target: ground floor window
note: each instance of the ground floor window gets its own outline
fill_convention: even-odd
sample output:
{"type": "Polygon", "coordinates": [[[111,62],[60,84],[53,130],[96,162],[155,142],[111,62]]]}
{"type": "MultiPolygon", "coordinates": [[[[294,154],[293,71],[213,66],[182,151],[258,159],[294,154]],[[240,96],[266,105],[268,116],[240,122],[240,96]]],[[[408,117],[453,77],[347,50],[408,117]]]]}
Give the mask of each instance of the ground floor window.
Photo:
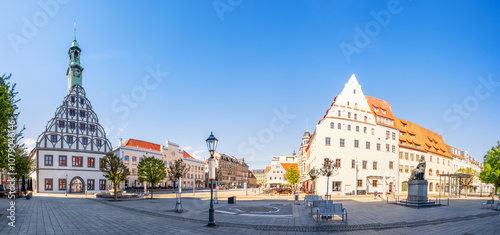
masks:
{"type": "Polygon", "coordinates": [[[104,179],[100,179],[99,182],[99,190],[106,190],[106,180],[104,179]]]}
{"type": "Polygon", "coordinates": [[[403,192],[407,192],[408,190],[408,182],[406,181],[402,183],[402,190],[403,192]]]}
{"type": "Polygon", "coordinates": [[[357,187],[363,187],[363,185],[362,180],[358,180],[357,183],[357,187]]]}
{"type": "Polygon", "coordinates": [[[333,184],[332,191],[341,191],[341,186],[342,182],[340,181],[333,181],[333,184]]]}
{"type": "Polygon", "coordinates": [[[378,187],[378,180],[373,180],[372,183],[374,188],[378,187]]]}
{"type": "Polygon", "coordinates": [[[45,179],[45,190],[53,190],[53,179],[45,179]]]}
{"type": "Polygon", "coordinates": [[[88,179],[87,182],[87,190],[94,190],[95,188],[94,183],[94,179],[88,179]]]}
{"type": "Polygon", "coordinates": [[[429,185],[429,191],[433,191],[433,184],[432,181],[429,185]]]}
{"type": "Polygon", "coordinates": [[[59,190],[66,190],[66,179],[59,179],[59,190]]]}

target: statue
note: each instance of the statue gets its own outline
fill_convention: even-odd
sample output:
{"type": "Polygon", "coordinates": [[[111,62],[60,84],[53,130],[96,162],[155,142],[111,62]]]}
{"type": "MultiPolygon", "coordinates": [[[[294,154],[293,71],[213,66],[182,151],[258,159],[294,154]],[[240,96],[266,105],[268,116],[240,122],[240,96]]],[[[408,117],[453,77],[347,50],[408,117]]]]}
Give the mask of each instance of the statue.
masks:
{"type": "Polygon", "coordinates": [[[410,179],[413,180],[424,180],[425,171],[426,163],[424,158],[421,158],[417,167],[413,170],[412,171],[410,179]]]}

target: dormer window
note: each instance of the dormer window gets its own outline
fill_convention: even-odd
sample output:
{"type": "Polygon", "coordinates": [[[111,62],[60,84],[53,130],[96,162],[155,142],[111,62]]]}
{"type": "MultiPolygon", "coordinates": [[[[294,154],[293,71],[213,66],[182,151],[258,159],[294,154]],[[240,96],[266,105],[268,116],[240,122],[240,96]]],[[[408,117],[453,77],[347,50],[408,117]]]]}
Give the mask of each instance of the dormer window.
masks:
{"type": "Polygon", "coordinates": [[[74,103],[75,102],[75,98],[76,97],[72,96],[70,98],[71,103],[74,103]]]}
{"type": "Polygon", "coordinates": [[[386,114],[386,110],[384,109],[382,109],[382,113],[385,114],[386,114]]]}
{"type": "Polygon", "coordinates": [[[379,108],[375,107],[374,110],[377,112],[379,112],[379,108]]]}
{"type": "Polygon", "coordinates": [[[95,125],[90,125],[89,129],[90,129],[91,132],[94,132],[95,130],[95,125]]]}
{"type": "Polygon", "coordinates": [[[80,98],[80,104],[83,105],[85,100],[84,98],[80,98]]]}

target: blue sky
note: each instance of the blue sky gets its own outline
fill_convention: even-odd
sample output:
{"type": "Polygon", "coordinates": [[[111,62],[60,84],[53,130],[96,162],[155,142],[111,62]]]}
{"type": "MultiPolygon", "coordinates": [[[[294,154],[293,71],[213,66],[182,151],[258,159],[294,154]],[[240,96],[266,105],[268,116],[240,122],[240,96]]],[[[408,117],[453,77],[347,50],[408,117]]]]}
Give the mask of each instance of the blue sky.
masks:
{"type": "Polygon", "coordinates": [[[26,126],[25,139],[31,144],[44,129],[67,92],[66,70],[69,62],[67,52],[73,38],[73,21],[77,20],[77,39],[82,50],[83,86],[113,145],[118,145],[118,137],[139,139],[164,144],[167,139],[178,143],[191,154],[202,158],[208,156],[205,141],[212,130],[219,141],[218,151],[238,157],[245,157],[251,168],[263,168],[270,163],[271,156],[288,155],[298,149],[307,121],[311,130],[322,117],[353,72],[362,86],[364,94],[389,101],[396,116],[442,134],[447,144],[469,152],[481,161],[485,153],[499,140],[500,88],[500,6],[497,2],[457,1],[227,1],[69,1],[44,0],[27,2],[1,1],[3,20],[0,29],[0,73],[12,73],[19,92],[21,115],[19,122],[26,126]],[[151,70],[161,75],[152,81],[151,70]]]}

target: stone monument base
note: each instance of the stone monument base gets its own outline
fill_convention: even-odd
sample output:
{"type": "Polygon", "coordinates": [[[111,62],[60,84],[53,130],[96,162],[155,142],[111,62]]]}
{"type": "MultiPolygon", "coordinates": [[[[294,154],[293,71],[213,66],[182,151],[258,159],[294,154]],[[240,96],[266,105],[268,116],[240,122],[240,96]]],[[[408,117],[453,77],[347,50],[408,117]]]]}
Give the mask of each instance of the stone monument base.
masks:
{"type": "Polygon", "coordinates": [[[428,200],[427,194],[428,182],[427,180],[409,180],[408,183],[408,199],[407,197],[408,202],[427,202],[428,200]]]}

